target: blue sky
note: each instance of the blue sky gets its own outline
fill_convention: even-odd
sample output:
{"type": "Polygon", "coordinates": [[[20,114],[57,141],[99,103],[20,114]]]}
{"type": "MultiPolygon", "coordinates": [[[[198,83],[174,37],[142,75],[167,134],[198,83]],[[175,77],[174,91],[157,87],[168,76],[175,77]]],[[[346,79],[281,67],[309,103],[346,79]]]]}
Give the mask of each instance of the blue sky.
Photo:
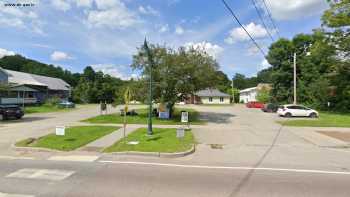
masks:
{"type": "MultiPolygon", "coordinates": [[[[193,46],[206,51],[218,60],[220,67],[230,78],[237,72],[253,77],[259,70],[268,66],[263,57],[229,14],[220,0],[94,0],[0,0],[0,57],[17,53],[42,62],[61,66],[74,72],[81,72],[85,66],[91,66],[95,69],[125,79],[136,76],[137,72],[131,70],[129,66],[137,47],[141,46],[145,36],[152,43],[165,44],[170,47],[193,46]],[[13,7],[4,5],[8,3],[31,3],[35,6],[24,7],[20,6],[13,7]]],[[[320,16],[323,10],[327,8],[326,0],[265,0],[270,8],[272,16],[282,37],[289,38],[298,33],[309,33],[315,28],[320,27],[320,16]]],[[[251,0],[240,1],[226,0],[247,29],[267,53],[267,48],[272,42],[266,31],[272,32],[274,39],[278,38],[276,32],[271,23],[261,0],[255,0],[267,24],[268,30],[263,27],[251,0]]]]}

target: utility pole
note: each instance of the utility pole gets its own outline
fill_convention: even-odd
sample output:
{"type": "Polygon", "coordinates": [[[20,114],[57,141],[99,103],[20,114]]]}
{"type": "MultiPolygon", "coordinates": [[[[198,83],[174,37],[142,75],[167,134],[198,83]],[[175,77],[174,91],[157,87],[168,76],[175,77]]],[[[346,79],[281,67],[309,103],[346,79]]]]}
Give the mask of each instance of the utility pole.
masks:
{"type": "Polygon", "coordinates": [[[232,89],[232,96],[233,100],[232,100],[234,104],[235,102],[235,95],[233,89],[234,91],[234,86],[233,77],[232,80],[232,85],[231,83],[232,89]]]}
{"type": "Polygon", "coordinates": [[[153,106],[152,100],[153,96],[152,95],[152,73],[153,61],[150,50],[148,47],[147,42],[145,37],[144,46],[145,51],[147,54],[147,59],[149,63],[149,97],[149,107],[148,122],[148,126],[147,135],[153,135],[152,122],[152,104],[153,106]]]}
{"type": "Polygon", "coordinates": [[[294,99],[293,104],[297,104],[297,91],[296,93],[297,88],[296,81],[297,83],[296,74],[296,53],[294,53],[293,69],[294,71],[293,79],[294,89],[294,99]]]}

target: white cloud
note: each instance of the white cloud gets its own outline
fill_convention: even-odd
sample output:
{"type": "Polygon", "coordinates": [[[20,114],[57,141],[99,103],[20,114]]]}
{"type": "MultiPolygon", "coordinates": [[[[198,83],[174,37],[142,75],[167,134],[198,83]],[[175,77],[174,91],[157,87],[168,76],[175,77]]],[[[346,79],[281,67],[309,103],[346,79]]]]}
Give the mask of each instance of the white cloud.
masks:
{"type": "Polygon", "coordinates": [[[254,45],[249,47],[248,46],[247,52],[249,56],[253,56],[259,53],[260,52],[258,48],[254,45]]]}
{"type": "Polygon", "coordinates": [[[126,66],[121,66],[110,64],[97,64],[93,65],[89,65],[96,71],[100,71],[111,76],[123,79],[123,80],[127,80],[131,78],[137,78],[137,76],[136,74],[132,74],[130,75],[126,74],[124,70],[125,70],[126,66]]]}
{"type": "MultiPolygon", "coordinates": [[[[233,28],[230,32],[228,37],[225,40],[226,43],[231,44],[232,44],[238,41],[246,41],[250,39],[249,37],[243,29],[239,27],[235,28],[233,28]]],[[[257,39],[266,37],[268,34],[267,30],[259,24],[256,25],[254,22],[252,22],[247,25],[244,25],[244,26],[248,32],[252,35],[253,38],[257,39]]]]}
{"type": "Polygon", "coordinates": [[[185,48],[189,49],[193,47],[194,49],[204,51],[214,58],[218,58],[220,54],[224,51],[224,49],[218,45],[210,43],[211,42],[201,42],[197,43],[189,42],[189,43],[184,44],[185,48]]]}
{"type": "Polygon", "coordinates": [[[0,4],[0,25],[19,28],[24,29],[26,28],[36,32],[37,29],[39,29],[39,26],[37,26],[38,22],[38,15],[34,12],[29,9],[20,9],[15,7],[7,6],[3,5],[5,4],[0,4]]]}
{"type": "Polygon", "coordinates": [[[58,10],[64,11],[64,12],[70,9],[71,7],[70,3],[68,1],[64,0],[52,0],[51,3],[54,8],[58,10]]]}
{"type": "Polygon", "coordinates": [[[125,7],[124,3],[123,3],[119,0],[95,0],[96,5],[98,9],[109,9],[117,7],[125,7]]]}
{"type": "Polygon", "coordinates": [[[260,64],[258,67],[259,70],[267,69],[267,68],[271,67],[271,66],[265,58],[260,64]]]}
{"type": "Polygon", "coordinates": [[[139,7],[138,9],[141,14],[149,15],[158,16],[159,16],[159,12],[152,7],[148,5],[149,6],[143,7],[144,6],[139,6],[139,7]]]}
{"type": "Polygon", "coordinates": [[[71,59],[73,58],[67,54],[67,53],[59,51],[55,51],[51,54],[50,58],[51,56],[51,60],[55,61],[59,61],[71,59]]]}
{"type": "Polygon", "coordinates": [[[175,32],[177,35],[180,35],[184,34],[185,30],[180,26],[178,25],[177,27],[176,25],[175,32]]]}
{"type": "Polygon", "coordinates": [[[0,49],[0,58],[3,58],[5,56],[11,56],[15,55],[15,52],[11,51],[1,48],[0,49]]]}
{"type": "Polygon", "coordinates": [[[98,10],[90,10],[88,13],[88,19],[87,19],[90,25],[98,27],[102,27],[104,26],[112,28],[117,28],[121,29],[123,28],[130,27],[138,23],[137,15],[126,7],[125,4],[118,0],[95,0],[98,10]]]}
{"type": "Polygon", "coordinates": [[[79,7],[91,7],[93,3],[93,0],[74,0],[76,1],[76,5],[79,7]]]}
{"type": "Polygon", "coordinates": [[[167,24],[163,25],[162,25],[159,30],[160,33],[168,32],[169,30],[169,25],[167,24]]]}
{"type": "MultiPolygon", "coordinates": [[[[327,1],[323,0],[270,0],[266,2],[269,7],[273,18],[277,20],[289,20],[298,19],[298,18],[310,16],[321,13],[328,7],[328,5],[327,1]]],[[[264,8],[265,11],[265,9],[262,4],[260,7],[264,8]]]]}

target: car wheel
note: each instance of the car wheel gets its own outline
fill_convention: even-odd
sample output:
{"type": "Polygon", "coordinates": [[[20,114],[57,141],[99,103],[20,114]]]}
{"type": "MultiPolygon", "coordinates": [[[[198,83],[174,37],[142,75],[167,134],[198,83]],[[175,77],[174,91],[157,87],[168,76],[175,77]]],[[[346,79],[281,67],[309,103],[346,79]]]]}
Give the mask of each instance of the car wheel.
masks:
{"type": "Polygon", "coordinates": [[[317,114],[316,113],[312,113],[308,116],[311,118],[317,118],[317,114]]]}
{"type": "Polygon", "coordinates": [[[288,112],[288,113],[285,114],[285,117],[289,118],[292,117],[292,114],[288,112]]]}

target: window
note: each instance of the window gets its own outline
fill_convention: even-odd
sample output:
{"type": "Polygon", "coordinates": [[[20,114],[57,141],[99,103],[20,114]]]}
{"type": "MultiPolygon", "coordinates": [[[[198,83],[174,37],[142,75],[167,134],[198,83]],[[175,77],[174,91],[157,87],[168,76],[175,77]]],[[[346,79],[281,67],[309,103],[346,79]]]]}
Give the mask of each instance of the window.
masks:
{"type": "Polygon", "coordinates": [[[212,102],[213,100],[213,98],[211,97],[209,97],[209,102],[212,102]]]}
{"type": "Polygon", "coordinates": [[[220,97],[220,102],[224,102],[224,98],[222,97],[220,97]]]}

